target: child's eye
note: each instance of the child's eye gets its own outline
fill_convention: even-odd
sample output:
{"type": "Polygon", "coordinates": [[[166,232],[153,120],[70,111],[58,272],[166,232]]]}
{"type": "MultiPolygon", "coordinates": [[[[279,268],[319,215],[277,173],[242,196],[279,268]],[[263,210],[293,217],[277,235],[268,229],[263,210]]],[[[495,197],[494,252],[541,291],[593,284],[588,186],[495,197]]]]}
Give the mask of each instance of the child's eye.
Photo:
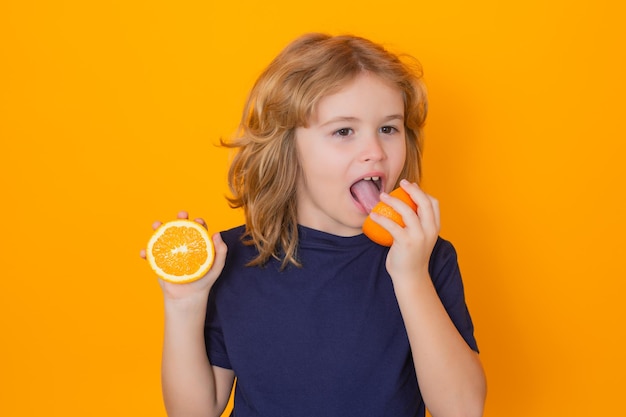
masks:
{"type": "Polygon", "coordinates": [[[399,131],[398,130],[398,129],[392,126],[384,126],[380,128],[381,133],[387,134],[391,134],[399,131]]]}
{"type": "Polygon", "coordinates": [[[343,128],[336,130],[333,134],[337,136],[348,136],[353,133],[353,130],[350,128],[343,128]]]}

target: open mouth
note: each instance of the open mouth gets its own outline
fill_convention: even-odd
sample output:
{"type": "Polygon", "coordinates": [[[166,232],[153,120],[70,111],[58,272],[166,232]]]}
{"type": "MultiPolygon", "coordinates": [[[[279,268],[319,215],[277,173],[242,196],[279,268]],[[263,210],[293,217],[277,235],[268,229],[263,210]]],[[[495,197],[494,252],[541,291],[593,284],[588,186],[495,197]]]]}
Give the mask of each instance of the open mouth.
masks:
{"type": "Polygon", "coordinates": [[[378,202],[380,198],[379,196],[382,188],[382,181],[380,177],[376,176],[365,177],[353,184],[350,188],[352,196],[358,204],[362,206],[368,214],[378,202]]]}

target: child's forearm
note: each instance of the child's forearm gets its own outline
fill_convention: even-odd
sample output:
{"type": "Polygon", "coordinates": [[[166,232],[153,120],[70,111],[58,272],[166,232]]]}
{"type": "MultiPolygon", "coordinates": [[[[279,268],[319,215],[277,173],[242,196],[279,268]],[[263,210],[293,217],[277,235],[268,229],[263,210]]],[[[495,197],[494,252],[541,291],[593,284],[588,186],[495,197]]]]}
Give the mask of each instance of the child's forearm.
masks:
{"type": "Polygon", "coordinates": [[[396,295],[409,338],[420,389],[427,407],[434,417],[457,416],[482,416],[486,392],[485,376],[477,353],[470,348],[455,327],[438,297],[430,277],[426,276],[421,278],[394,282],[396,295]]]}
{"type": "Polygon", "coordinates": [[[165,325],[162,367],[162,383],[165,406],[170,417],[183,416],[187,417],[198,416],[219,416],[226,405],[230,389],[225,387],[224,380],[228,380],[228,374],[233,371],[222,370],[215,372],[207,357],[204,336],[204,326],[206,310],[206,299],[182,305],[179,300],[165,300],[165,325]],[[225,373],[219,376],[222,382],[217,381],[216,373],[225,373]]]}

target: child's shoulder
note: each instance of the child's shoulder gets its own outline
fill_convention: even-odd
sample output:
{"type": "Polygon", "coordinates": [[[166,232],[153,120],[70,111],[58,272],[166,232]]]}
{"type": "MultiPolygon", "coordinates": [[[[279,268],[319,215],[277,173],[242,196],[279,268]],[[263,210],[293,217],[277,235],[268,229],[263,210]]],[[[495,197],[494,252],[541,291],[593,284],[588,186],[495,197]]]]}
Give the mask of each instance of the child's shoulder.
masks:
{"type": "Polygon", "coordinates": [[[440,236],[438,236],[437,240],[433,249],[433,256],[456,256],[456,250],[454,246],[450,241],[445,239],[440,236]]]}
{"type": "Polygon", "coordinates": [[[243,224],[220,232],[222,238],[227,245],[229,241],[234,241],[241,240],[246,230],[245,226],[243,224]]]}
{"type": "Polygon", "coordinates": [[[245,225],[240,225],[220,232],[221,237],[224,242],[228,248],[229,252],[236,250],[240,248],[250,247],[252,245],[244,245],[244,241],[246,232],[246,228],[245,225]]]}
{"type": "Polygon", "coordinates": [[[458,265],[457,252],[453,244],[449,241],[439,236],[431,253],[429,266],[431,275],[431,277],[439,276],[445,270],[453,270],[458,269],[458,265]]]}

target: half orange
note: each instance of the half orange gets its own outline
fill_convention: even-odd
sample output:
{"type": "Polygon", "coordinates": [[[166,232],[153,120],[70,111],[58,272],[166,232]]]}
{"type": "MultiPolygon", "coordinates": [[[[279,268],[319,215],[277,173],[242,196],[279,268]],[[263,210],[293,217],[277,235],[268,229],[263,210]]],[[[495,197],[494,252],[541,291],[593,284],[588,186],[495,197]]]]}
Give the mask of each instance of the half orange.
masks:
{"type": "MultiPolygon", "coordinates": [[[[368,215],[362,227],[363,233],[373,241],[381,245],[389,247],[393,244],[393,237],[387,230],[377,223],[372,220],[369,215],[368,215]]],[[[395,211],[391,206],[381,201],[379,201],[372,210],[372,212],[382,215],[394,221],[401,226],[404,227],[405,225],[400,214],[395,211]]],[[[398,188],[389,193],[392,196],[399,199],[411,207],[413,211],[417,211],[417,205],[411,198],[408,193],[401,188],[398,188]]]]}
{"type": "Polygon", "coordinates": [[[178,219],[162,224],[153,234],[148,243],[146,251],[146,258],[156,274],[166,281],[176,283],[187,283],[201,278],[208,272],[214,262],[215,254],[213,243],[206,228],[194,221],[183,219],[178,219]]]}

